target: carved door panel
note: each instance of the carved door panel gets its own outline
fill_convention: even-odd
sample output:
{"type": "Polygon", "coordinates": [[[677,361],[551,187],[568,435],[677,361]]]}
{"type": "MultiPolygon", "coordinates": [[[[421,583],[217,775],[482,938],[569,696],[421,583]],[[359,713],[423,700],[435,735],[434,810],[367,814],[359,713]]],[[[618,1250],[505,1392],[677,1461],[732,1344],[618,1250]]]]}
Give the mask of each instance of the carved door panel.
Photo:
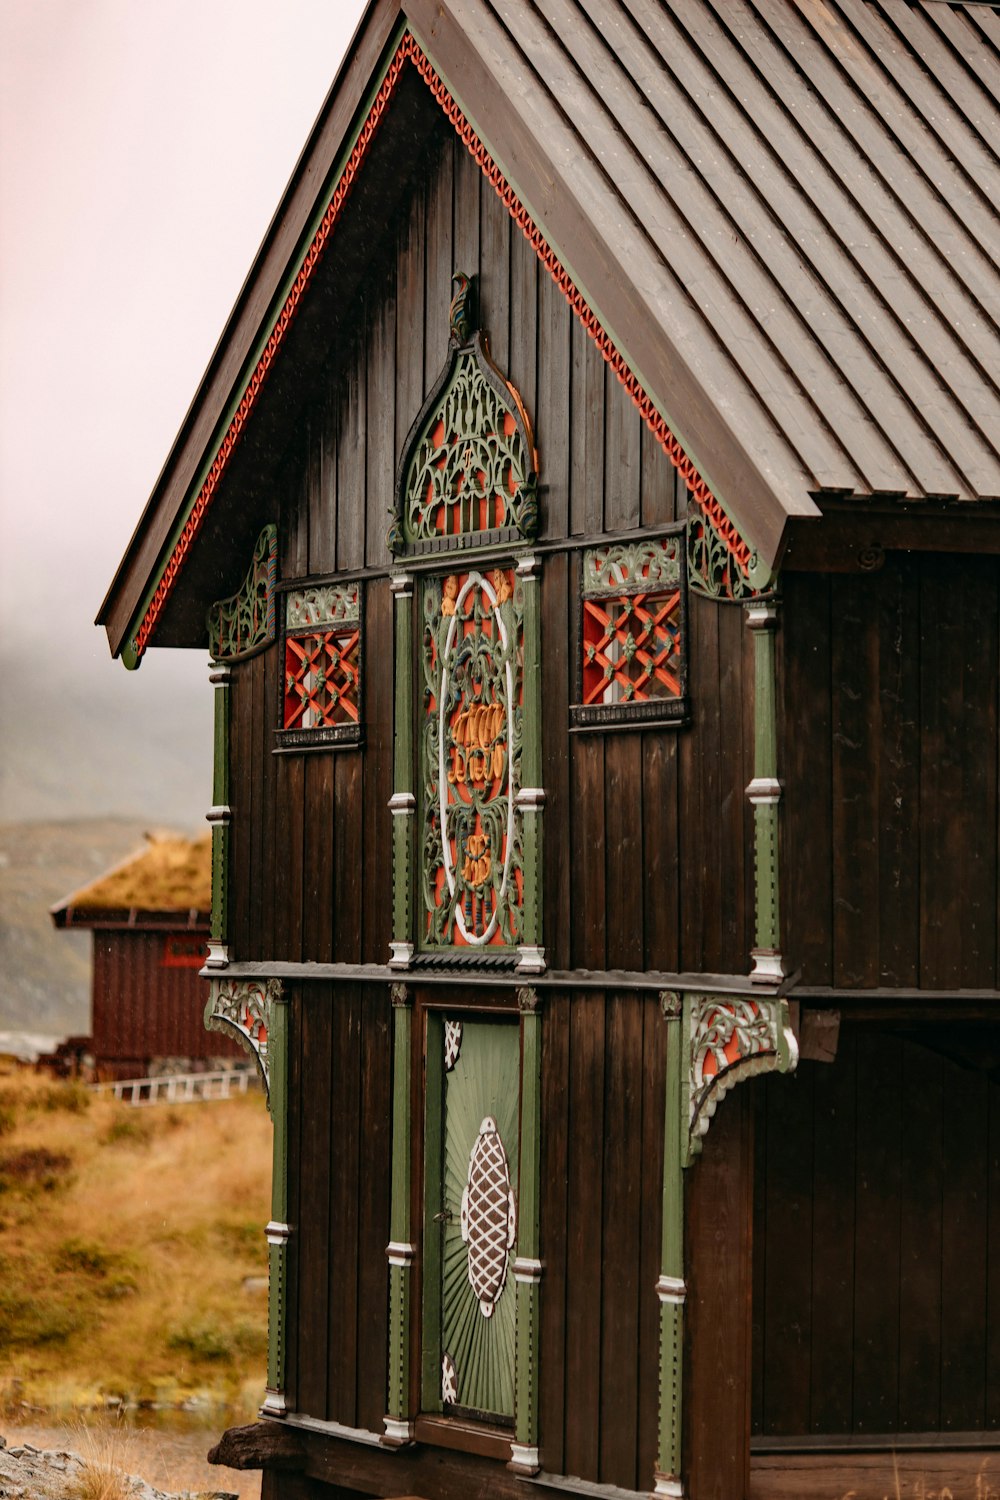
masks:
{"type": "Polygon", "coordinates": [[[512,1264],[516,1252],[519,1109],[519,1036],[516,1024],[464,1018],[445,1018],[437,1036],[441,1046],[440,1133],[440,1169],[428,1177],[428,1230],[435,1241],[430,1260],[437,1283],[437,1329],[425,1331],[437,1336],[441,1409],[505,1423],[514,1416],[516,1296],[512,1264]]]}

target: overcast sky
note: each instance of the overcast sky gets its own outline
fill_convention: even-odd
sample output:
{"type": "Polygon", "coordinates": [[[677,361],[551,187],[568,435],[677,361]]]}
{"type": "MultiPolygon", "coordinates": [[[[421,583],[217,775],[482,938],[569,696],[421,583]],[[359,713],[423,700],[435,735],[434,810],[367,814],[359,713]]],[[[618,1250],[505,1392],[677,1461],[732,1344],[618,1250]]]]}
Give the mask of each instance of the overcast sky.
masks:
{"type": "Polygon", "coordinates": [[[152,651],[134,675],[110,660],[104,633],[91,625],[364,7],[357,0],[0,0],[0,755],[0,820],[120,812],[191,825],[211,802],[210,692],[202,653],[152,651]]]}

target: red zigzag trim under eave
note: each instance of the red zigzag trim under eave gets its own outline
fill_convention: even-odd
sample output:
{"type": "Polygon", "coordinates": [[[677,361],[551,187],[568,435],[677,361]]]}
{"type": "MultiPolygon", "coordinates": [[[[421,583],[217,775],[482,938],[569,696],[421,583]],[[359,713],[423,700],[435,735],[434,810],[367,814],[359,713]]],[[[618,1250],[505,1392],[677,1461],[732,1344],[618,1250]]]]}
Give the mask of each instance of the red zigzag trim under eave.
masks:
{"type": "Polygon", "coordinates": [[[691,495],[744,573],[748,571],[751,554],[747,545],[683,449],[503,175],[410,32],[406,33],[393,57],[363,127],[266,344],[141,623],[134,642],[136,661],[143,655],[155,625],[167,601],[288,328],[340,216],[371,143],[382,122],[406,62],[412,62],[485,175],[637,407],[643,419],[690,490],[691,495]]]}

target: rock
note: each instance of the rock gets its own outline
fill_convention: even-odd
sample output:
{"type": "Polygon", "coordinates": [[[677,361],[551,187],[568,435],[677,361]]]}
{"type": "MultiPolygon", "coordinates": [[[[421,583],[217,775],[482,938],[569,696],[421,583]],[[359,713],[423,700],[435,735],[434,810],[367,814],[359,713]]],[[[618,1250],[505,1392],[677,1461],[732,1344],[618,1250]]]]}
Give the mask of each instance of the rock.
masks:
{"type": "MultiPolygon", "coordinates": [[[[77,1454],[61,1450],[41,1450],[27,1443],[11,1448],[7,1446],[6,1439],[0,1434],[0,1500],[74,1500],[79,1471],[85,1467],[85,1461],[77,1454]]],[[[168,1493],[155,1488],[136,1476],[128,1476],[132,1487],[130,1500],[238,1500],[237,1495],[224,1491],[168,1493]]]]}

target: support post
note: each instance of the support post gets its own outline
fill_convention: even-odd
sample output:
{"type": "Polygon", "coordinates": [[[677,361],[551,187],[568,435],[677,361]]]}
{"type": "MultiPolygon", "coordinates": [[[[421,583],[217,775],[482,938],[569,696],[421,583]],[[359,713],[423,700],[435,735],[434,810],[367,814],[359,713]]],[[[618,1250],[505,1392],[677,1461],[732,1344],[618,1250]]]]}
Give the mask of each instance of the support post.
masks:
{"type": "Polygon", "coordinates": [[[521,975],[541,974],[546,968],[543,943],[541,879],[542,865],[542,818],[545,796],[542,785],[541,706],[541,624],[538,561],[532,554],[519,559],[516,572],[523,592],[523,664],[522,679],[524,736],[521,755],[521,786],[516,797],[522,820],[523,880],[522,930],[517,971],[521,975]]]}
{"type": "Polygon", "coordinates": [[[755,876],[755,943],[752,954],[751,982],[775,986],[787,975],[781,951],[779,897],[778,821],[781,786],[777,776],[777,695],[775,634],[779,618],[776,600],[756,601],[747,606],[747,622],[754,639],[754,705],[755,743],[754,776],[746,791],[754,810],[755,876]]]}
{"type": "Polygon", "coordinates": [[[231,670],[229,666],[212,661],[209,665],[211,682],[215,688],[214,725],[213,805],[206,816],[212,830],[212,907],[209,947],[206,968],[225,968],[229,962],[228,939],[228,908],[229,852],[231,813],[229,802],[229,757],[231,670]]]}
{"type": "Polygon", "coordinates": [[[682,1464],[683,1320],[686,1286],[684,1275],[684,1221],[683,1144],[679,1126],[685,1069],[681,997],[673,992],[663,992],[659,998],[667,1027],[662,1208],[661,1267],[656,1289],[660,1304],[660,1395],[659,1436],[654,1496],[683,1497],[682,1464]]]}
{"type": "Polygon", "coordinates": [[[267,1038],[270,1107],[273,1126],[271,1216],[266,1232],[269,1251],[269,1318],[267,1389],[261,1411],[262,1415],[281,1417],[287,1415],[286,1384],[287,1255],[291,1231],[288,1221],[288,1166],[287,1153],[289,1010],[285,990],[276,986],[270,1008],[270,1027],[267,1038]]]}
{"type": "Polygon", "coordinates": [[[387,1248],[389,1268],[389,1344],[387,1413],[384,1420],[386,1445],[401,1446],[412,1440],[413,1430],[410,1406],[410,1314],[412,1295],[412,1270],[416,1250],[411,1238],[411,1183],[412,1129],[410,1101],[412,1034],[412,1001],[408,986],[395,982],[391,988],[394,1023],[394,1057],[391,1212],[390,1219],[390,1242],[387,1248]]]}
{"type": "Polygon", "coordinates": [[[414,793],[412,692],[413,668],[412,612],[413,580],[408,574],[397,574],[389,580],[394,600],[395,662],[394,731],[394,791],[389,804],[393,817],[393,928],[389,964],[393,969],[408,969],[414,954],[413,893],[413,855],[416,802],[414,793]]]}
{"type": "Polygon", "coordinates": [[[516,1473],[533,1476],[540,1469],[538,1418],[538,1356],[540,1287],[543,1269],[540,1257],[540,1133],[541,1111],[541,1031],[540,998],[535,988],[521,988],[517,996],[521,1019],[521,1043],[522,1047],[518,1201],[518,1251],[513,1267],[516,1289],[515,1439],[512,1444],[510,1468],[516,1473]]]}

